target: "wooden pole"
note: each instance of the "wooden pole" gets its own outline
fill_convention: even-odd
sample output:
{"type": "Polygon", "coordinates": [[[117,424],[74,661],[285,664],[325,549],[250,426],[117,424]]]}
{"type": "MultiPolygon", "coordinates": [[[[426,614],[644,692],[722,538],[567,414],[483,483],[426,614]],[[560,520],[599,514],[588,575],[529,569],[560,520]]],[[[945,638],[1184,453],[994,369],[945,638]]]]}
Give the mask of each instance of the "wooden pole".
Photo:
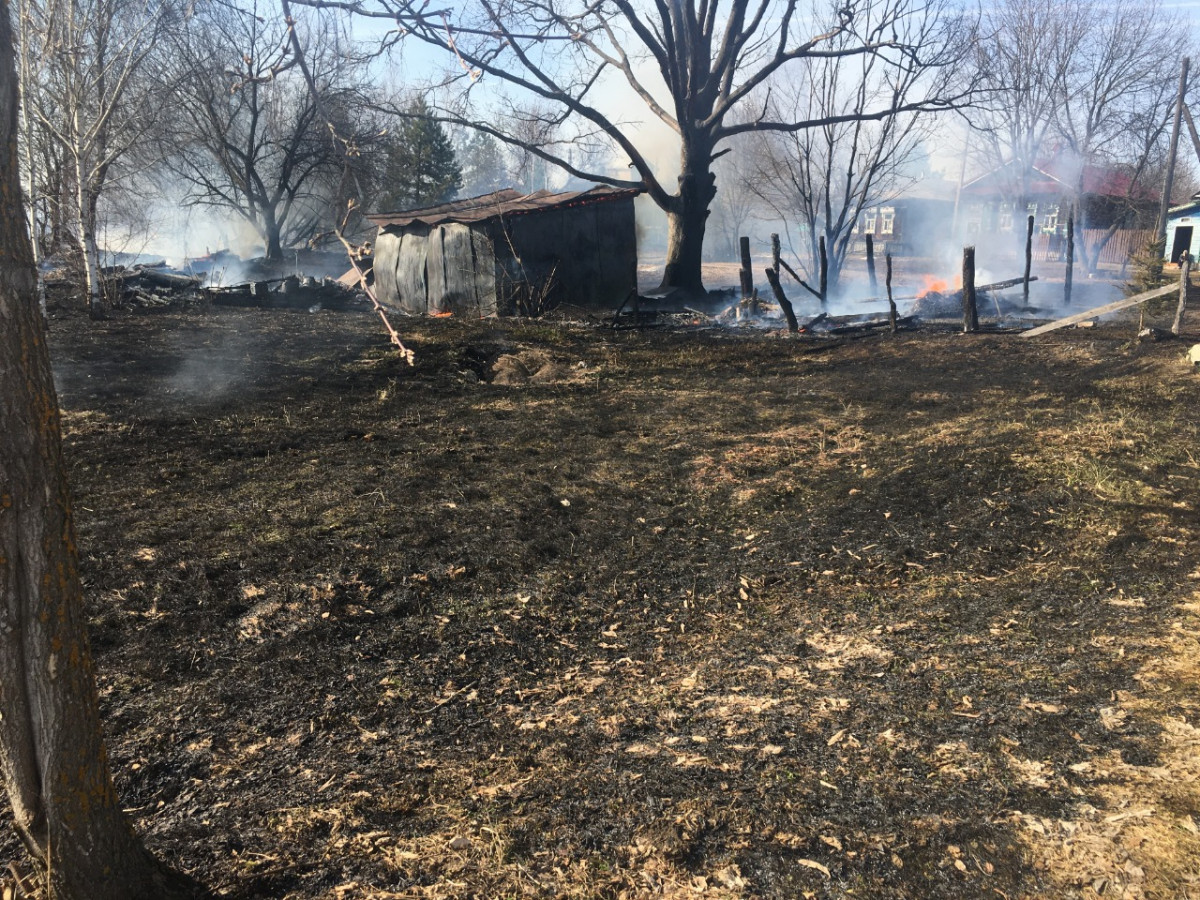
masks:
{"type": "Polygon", "coordinates": [[[739,240],[741,263],[740,277],[742,298],[747,299],[752,296],[753,288],[753,278],[751,266],[750,246],[749,237],[742,236],[739,240]]]}
{"type": "Polygon", "coordinates": [[[1035,223],[1035,216],[1030,214],[1027,218],[1027,230],[1025,248],[1025,263],[1023,283],[1023,306],[1028,308],[1029,304],[1029,284],[1031,280],[1032,250],[1032,241],[1035,223]]]}
{"type": "Polygon", "coordinates": [[[1172,327],[1172,335],[1180,336],[1183,318],[1186,305],[1190,276],[1191,257],[1189,251],[1182,254],[1180,261],[1180,278],[1178,303],[1172,327]]]}
{"type": "Polygon", "coordinates": [[[770,237],[772,253],[772,267],[778,273],[782,271],[781,266],[781,247],[778,233],[772,233],[770,237]]]}
{"type": "Polygon", "coordinates": [[[1178,290],[1177,285],[1169,284],[1137,295],[1077,313],[1029,330],[1022,333],[1021,337],[1031,337],[1041,335],[1065,327],[1099,317],[1108,313],[1125,309],[1170,295],[1178,290]]]}
{"type": "Polygon", "coordinates": [[[1075,243],[1074,220],[1074,209],[1072,205],[1069,213],[1067,223],[1067,231],[1066,266],[1064,286],[1064,306],[1070,306],[1073,284],[1073,276],[1075,243]]]}
{"type": "Polygon", "coordinates": [[[819,239],[819,293],[821,304],[826,305],[828,298],[828,258],[826,244],[826,239],[823,234],[819,239]]]}
{"type": "Polygon", "coordinates": [[[1171,137],[1169,147],[1167,164],[1155,237],[1160,241],[1165,241],[1167,218],[1172,190],[1186,89],[1190,60],[1185,56],[1182,61],[1171,137]]]}
{"type": "Polygon", "coordinates": [[[898,329],[898,322],[897,309],[892,290],[892,278],[893,272],[892,257],[890,253],[885,253],[885,260],[886,268],[885,283],[889,308],[889,321],[890,329],[893,334],[897,333],[898,329]]]}
{"type": "Polygon", "coordinates": [[[866,254],[867,270],[869,279],[871,295],[874,296],[878,294],[878,288],[875,261],[873,235],[869,234],[865,236],[866,246],[866,254]]]}
{"type": "Polygon", "coordinates": [[[975,282],[975,246],[968,246],[963,249],[963,333],[972,333],[977,332],[979,326],[975,282]]]}
{"type": "Polygon", "coordinates": [[[799,329],[798,324],[793,307],[783,291],[780,282],[778,269],[768,267],[765,274],[775,297],[781,308],[787,321],[790,333],[797,333],[799,329]]]}

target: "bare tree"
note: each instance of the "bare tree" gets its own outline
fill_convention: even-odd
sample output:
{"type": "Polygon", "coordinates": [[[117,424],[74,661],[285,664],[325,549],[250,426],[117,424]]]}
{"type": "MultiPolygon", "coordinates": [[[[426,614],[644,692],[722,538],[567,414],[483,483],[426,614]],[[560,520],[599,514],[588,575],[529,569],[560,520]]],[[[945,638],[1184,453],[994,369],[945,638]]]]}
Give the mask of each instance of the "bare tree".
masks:
{"type": "MultiPolygon", "coordinates": [[[[1057,169],[1068,181],[1067,199],[1086,216],[1085,173],[1094,165],[1124,171],[1127,208],[1143,192],[1165,129],[1178,60],[1181,23],[1156,1],[1111,4],[1094,0],[1003,0],[987,9],[975,62],[980,77],[989,87],[990,103],[972,112],[971,123],[983,137],[986,165],[997,172],[1016,209],[1026,209],[1036,166],[1055,154],[1057,169]]],[[[1119,218],[1101,242],[1082,248],[1088,269],[1093,269],[1103,244],[1121,224],[1119,218]]]]}
{"type": "MultiPolygon", "coordinates": [[[[874,0],[827,3],[811,18],[799,0],[663,0],[645,8],[626,0],[474,0],[449,11],[414,0],[296,0],[303,4],[396,22],[406,36],[451,54],[460,80],[471,86],[487,81],[502,84],[556,112],[556,121],[580,135],[603,136],[632,170],[632,177],[616,177],[609,171],[585,171],[554,148],[527,142],[495,125],[496,116],[479,113],[447,117],[524,148],[575,176],[615,186],[643,188],[667,214],[669,241],[663,287],[702,291],[701,266],[705,226],[716,189],[712,167],[729,139],[750,131],[801,131],[827,121],[774,119],[765,98],[767,82],[776,72],[798,60],[873,53],[898,65],[907,57],[946,65],[963,45],[948,20],[937,41],[921,47],[906,45],[900,38],[902,20],[939,4],[918,0],[894,4],[892,19],[866,15],[874,0]],[[613,79],[632,91],[642,110],[671,128],[679,143],[679,178],[673,190],[659,177],[625,103],[610,114],[602,108],[601,89],[613,79]],[[732,112],[745,110],[741,122],[731,121],[732,112]]],[[[855,115],[874,120],[912,109],[949,107],[963,98],[958,94],[911,96],[905,105],[867,109],[855,115]]]]}
{"type": "MultiPolygon", "coordinates": [[[[800,131],[766,133],[758,139],[754,154],[755,164],[747,184],[778,217],[799,227],[803,250],[801,261],[810,274],[818,271],[820,242],[824,239],[828,262],[828,293],[838,295],[840,274],[858,221],[864,210],[898,196],[913,181],[912,164],[933,124],[933,114],[916,107],[911,98],[928,93],[948,94],[951,73],[941,66],[930,67],[920,56],[907,56],[895,61],[873,54],[847,55],[835,54],[808,60],[778,78],[776,94],[794,99],[776,102],[773,117],[780,120],[821,120],[825,123],[800,131]],[[866,117],[869,110],[892,107],[896,113],[877,119],[866,117]]],[[[873,6],[866,14],[892,23],[905,45],[924,46],[937,41],[940,24],[936,9],[928,9],[923,17],[897,15],[904,0],[891,0],[873,6]]],[[[843,35],[832,44],[835,49],[851,39],[843,35]]]]}
{"type": "Polygon", "coordinates": [[[161,868],[132,833],[113,786],[101,734],[93,670],[86,640],[82,599],[57,404],[43,319],[38,310],[31,248],[25,224],[17,159],[17,89],[7,0],[0,0],[0,191],[0,397],[0,569],[0,770],[19,834],[41,872],[47,895],[63,900],[137,900],[197,896],[201,893],[186,879],[161,868]]]}
{"type": "Polygon", "coordinates": [[[1183,25],[1176,17],[1166,15],[1159,0],[1133,4],[1086,3],[1078,12],[1077,27],[1081,31],[1074,55],[1061,82],[1054,127],[1076,167],[1071,183],[1073,205],[1080,218],[1078,247],[1087,271],[1094,273],[1103,247],[1132,215],[1136,199],[1147,192],[1153,159],[1163,148],[1170,117],[1180,51],[1177,40],[1183,25]],[[1092,207],[1086,200],[1088,168],[1102,164],[1122,174],[1124,182],[1123,196],[1116,196],[1114,184],[1107,202],[1124,206],[1109,213],[1110,225],[1097,240],[1088,242],[1087,231],[1091,226],[1092,207]]]}
{"type": "Polygon", "coordinates": [[[257,3],[245,11],[214,4],[198,11],[192,27],[176,37],[177,101],[181,127],[170,138],[174,145],[169,164],[189,186],[188,202],[230,211],[252,226],[264,242],[267,259],[282,259],[284,247],[306,240],[328,223],[333,198],[364,164],[364,151],[372,139],[371,129],[359,129],[358,111],[365,106],[356,62],[340,52],[338,37],[329,27],[312,36],[310,54],[316,97],[294,67],[288,27],[274,9],[264,9],[257,3]]]}
{"type": "MultiPolygon", "coordinates": [[[[72,223],[83,259],[90,308],[95,316],[102,314],[102,292],[97,231],[97,209],[121,162],[159,121],[149,111],[150,93],[143,69],[171,15],[162,0],[28,0],[20,6],[21,68],[25,89],[24,102],[45,137],[58,145],[73,187],[72,223]]],[[[27,165],[33,165],[35,137],[31,125],[26,134],[27,165]]]]}

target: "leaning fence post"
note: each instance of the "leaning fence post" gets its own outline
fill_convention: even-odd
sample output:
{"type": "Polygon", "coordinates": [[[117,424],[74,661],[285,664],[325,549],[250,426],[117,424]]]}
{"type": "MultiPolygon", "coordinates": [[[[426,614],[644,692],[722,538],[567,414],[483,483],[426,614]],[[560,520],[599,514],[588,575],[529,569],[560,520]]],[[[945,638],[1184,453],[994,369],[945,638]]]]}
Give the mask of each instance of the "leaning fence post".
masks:
{"type": "Polygon", "coordinates": [[[793,307],[783,290],[779,280],[778,268],[767,268],[765,272],[767,279],[777,301],[786,319],[790,333],[797,333],[799,328],[793,307]]]}

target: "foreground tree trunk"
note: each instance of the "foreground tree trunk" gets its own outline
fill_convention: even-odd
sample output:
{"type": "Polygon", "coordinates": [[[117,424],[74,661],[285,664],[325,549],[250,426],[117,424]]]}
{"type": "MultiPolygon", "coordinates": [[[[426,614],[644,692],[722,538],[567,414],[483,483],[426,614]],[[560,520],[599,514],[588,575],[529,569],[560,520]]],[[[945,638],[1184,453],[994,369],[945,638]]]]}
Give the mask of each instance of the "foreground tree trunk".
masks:
{"type": "Polygon", "coordinates": [[[58,900],[142,900],[202,895],[185,879],[159,866],[133,834],[116,796],[101,735],[92,663],[86,641],[71,508],[62,455],[58,406],[49,362],[44,321],[38,310],[32,252],[25,224],[17,162],[17,98],[8,0],[0,0],[0,271],[0,770],[21,839],[39,866],[49,895],[58,900]]]}
{"type": "Polygon", "coordinates": [[[691,294],[705,293],[702,278],[703,246],[711,204],[716,195],[716,179],[712,170],[713,158],[713,144],[709,135],[692,133],[684,136],[681,154],[681,170],[678,194],[668,197],[662,205],[668,220],[668,245],[663,279],[659,290],[681,290],[691,294]]]}

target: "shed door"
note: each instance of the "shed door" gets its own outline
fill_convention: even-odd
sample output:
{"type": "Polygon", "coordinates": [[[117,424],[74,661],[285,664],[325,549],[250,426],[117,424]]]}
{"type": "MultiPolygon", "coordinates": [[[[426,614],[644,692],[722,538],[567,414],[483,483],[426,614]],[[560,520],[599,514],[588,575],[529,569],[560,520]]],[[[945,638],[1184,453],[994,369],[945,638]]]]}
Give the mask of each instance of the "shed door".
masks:
{"type": "Polygon", "coordinates": [[[1193,226],[1177,226],[1175,230],[1169,262],[1174,262],[1178,261],[1183,252],[1190,250],[1192,244],[1193,230],[1193,226]]]}

